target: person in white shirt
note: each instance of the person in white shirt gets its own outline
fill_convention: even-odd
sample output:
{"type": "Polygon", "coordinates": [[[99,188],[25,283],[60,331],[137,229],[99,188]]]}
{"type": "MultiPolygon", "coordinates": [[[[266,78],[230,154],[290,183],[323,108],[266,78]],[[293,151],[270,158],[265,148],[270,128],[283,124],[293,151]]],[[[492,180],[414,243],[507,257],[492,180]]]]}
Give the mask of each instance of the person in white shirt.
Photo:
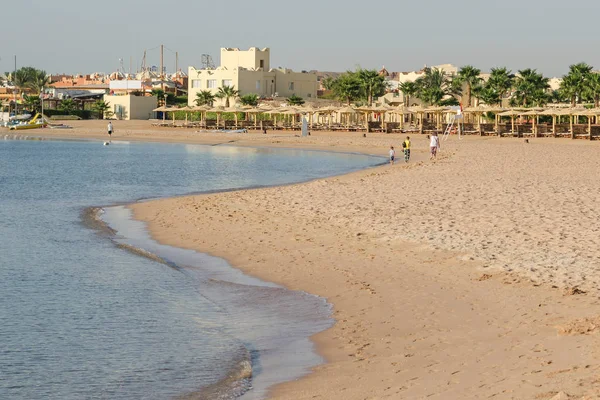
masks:
{"type": "Polygon", "coordinates": [[[112,122],[109,122],[107,128],[107,132],[108,130],[109,137],[113,137],[111,136],[114,130],[113,129],[112,122]]]}
{"type": "Polygon", "coordinates": [[[434,132],[431,136],[430,139],[430,155],[431,153],[430,159],[435,159],[437,155],[437,151],[440,147],[438,134],[434,132]]]}
{"type": "Polygon", "coordinates": [[[392,165],[394,164],[395,156],[395,151],[393,146],[391,146],[389,152],[389,157],[391,166],[392,165]]]}

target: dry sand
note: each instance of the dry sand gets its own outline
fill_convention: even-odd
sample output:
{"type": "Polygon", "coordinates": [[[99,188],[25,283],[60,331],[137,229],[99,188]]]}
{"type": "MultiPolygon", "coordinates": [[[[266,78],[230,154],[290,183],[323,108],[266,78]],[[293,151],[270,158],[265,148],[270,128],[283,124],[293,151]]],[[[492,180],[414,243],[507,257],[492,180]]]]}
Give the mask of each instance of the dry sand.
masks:
{"type": "MultiPolygon", "coordinates": [[[[444,142],[440,159],[434,162],[425,161],[427,141],[414,135],[415,161],[407,166],[402,163],[292,186],[167,199],[132,205],[136,217],[148,222],[153,237],[164,243],[210,253],[255,276],[325,297],[334,305],[335,326],[313,338],[327,362],[302,379],[274,387],[271,398],[282,399],[591,399],[600,398],[599,330],[600,230],[596,215],[600,201],[600,143],[554,139],[530,139],[528,145],[519,139],[469,138],[444,142]]],[[[151,130],[131,123],[129,132],[120,131],[118,122],[116,139],[212,142],[235,140],[242,145],[327,148],[360,151],[385,155],[390,144],[399,144],[401,135],[315,133],[309,138],[294,138],[294,133],[256,134],[245,135],[190,133],[174,130],[151,130]]],[[[82,126],[66,135],[102,138],[102,125],[82,126]]]]}

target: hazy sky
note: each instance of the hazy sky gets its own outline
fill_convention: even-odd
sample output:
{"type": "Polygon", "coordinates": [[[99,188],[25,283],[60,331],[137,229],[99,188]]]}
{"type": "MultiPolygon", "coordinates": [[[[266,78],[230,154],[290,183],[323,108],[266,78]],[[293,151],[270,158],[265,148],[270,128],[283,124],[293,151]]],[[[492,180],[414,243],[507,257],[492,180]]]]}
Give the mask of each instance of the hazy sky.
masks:
{"type": "Polygon", "coordinates": [[[596,0],[377,0],[373,1],[353,0],[169,0],[2,0],[2,36],[0,48],[0,72],[12,70],[17,55],[17,66],[31,65],[51,73],[70,73],[113,72],[119,67],[121,57],[126,71],[132,59],[133,71],[139,67],[144,50],[148,48],[147,65],[159,65],[159,44],[166,45],[165,62],[171,72],[175,66],[174,50],[179,52],[179,64],[185,71],[189,65],[201,66],[201,54],[209,53],[218,66],[220,47],[271,47],[271,67],[280,66],[300,70],[344,71],[358,66],[377,69],[384,65],[390,71],[409,71],[419,69],[425,64],[451,63],[459,66],[471,64],[487,72],[491,67],[506,66],[514,71],[525,68],[535,68],[550,76],[562,76],[571,64],[584,61],[600,69],[600,53],[598,49],[600,1],[596,0]]]}

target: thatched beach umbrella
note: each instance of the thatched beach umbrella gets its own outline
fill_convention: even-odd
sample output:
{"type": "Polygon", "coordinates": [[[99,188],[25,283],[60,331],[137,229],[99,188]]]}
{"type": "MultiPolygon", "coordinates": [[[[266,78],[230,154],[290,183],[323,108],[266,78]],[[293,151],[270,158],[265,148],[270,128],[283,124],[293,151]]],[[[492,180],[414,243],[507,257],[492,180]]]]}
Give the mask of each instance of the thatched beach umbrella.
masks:
{"type": "Polygon", "coordinates": [[[508,116],[512,117],[511,118],[511,133],[514,134],[514,128],[515,126],[514,121],[514,117],[518,115],[520,115],[520,111],[518,111],[513,109],[511,110],[505,111],[501,113],[498,114],[499,117],[508,116]]]}
{"type": "Polygon", "coordinates": [[[312,130],[313,124],[313,116],[318,110],[318,108],[316,108],[311,104],[307,104],[302,107],[299,110],[301,114],[308,114],[309,118],[309,125],[312,130]]]}
{"type": "Polygon", "coordinates": [[[171,110],[172,108],[173,107],[169,107],[164,105],[157,108],[153,109],[153,112],[162,112],[163,114],[163,123],[165,120],[166,112],[171,110]]]}
{"type": "Polygon", "coordinates": [[[430,113],[434,114],[434,120],[437,129],[440,129],[441,120],[441,116],[443,112],[447,109],[446,107],[438,106],[434,107],[429,107],[424,110],[424,113],[430,113]]]}
{"type": "Polygon", "coordinates": [[[591,129],[591,118],[600,115],[600,109],[582,109],[578,110],[574,110],[572,114],[580,116],[585,116],[587,117],[588,129],[589,130],[587,130],[590,140],[592,136],[591,129]]]}
{"type": "Polygon", "coordinates": [[[349,129],[350,121],[350,117],[352,114],[356,114],[356,110],[353,108],[349,106],[345,106],[345,107],[340,108],[336,111],[345,117],[346,127],[347,131],[349,129]]]}
{"type": "Polygon", "coordinates": [[[199,112],[200,114],[200,118],[201,120],[205,120],[206,119],[205,116],[206,112],[211,109],[211,107],[207,105],[201,105],[199,106],[194,106],[190,109],[195,112],[199,112]]]}
{"type": "Polygon", "coordinates": [[[551,116],[552,118],[552,132],[553,136],[556,136],[556,120],[558,116],[563,115],[562,110],[554,108],[550,108],[552,109],[548,109],[541,111],[540,110],[540,115],[544,115],[551,116]]]}
{"type": "Polygon", "coordinates": [[[385,117],[386,113],[390,111],[387,107],[381,106],[377,106],[372,108],[373,112],[378,113],[380,116],[380,126],[383,131],[385,128],[385,124],[384,126],[385,121],[385,117]]]}
{"type": "Polygon", "coordinates": [[[404,119],[405,114],[406,115],[411,113],[403,106],[405,105],[401,105],[391,110],[390,109],[390,113],[395,114],[400,116],[399,120],[400,122],[400,129],[404,128],[403,127],[404,119]]]}
{"type": "Polygon", "coordinates": [[[329,127],[331,127],[332,123],[332,116],[338,109],[338,107],[332,106],[324,106],[326,107],[322,107],[317,110],[318,113],[321,114],[327,115],[327,122],[329,127]]]}
{"type": "Polygon", "coordinates": [[[218,106],[210,109],[209,111],[212,112],[216,113],[216,124],[217,130],[219,127],[219,123],[221,114],[225,111],[225,107],[223,106],[218,106]]]}
{"type": "Polygon", "coordinates": [[[235,127],[237,130],[238,126],[238,113],[245,113],[248,111],[235,105],[225,109],[225,112],[232,113],[234,114],[235,123],[235,127]]]}
{"type": "Polygon", "coordinates": [[[356,111],[358,111],[364,114],[365,116],[365,126],[367,131],[369,131],[369,117],[372,112],[374,112],[374,107],[364,106],[356,109],[356,111]]]}
{"type": "Polygon", "coordinates": [[[409,107],[409,111],[417,115],[417,120],[419,124],[419,133],[422,134],[423,132],[423,122],[425,110],[425,108],[420,106],[409,107]]]}
{"type": "Polygon", "coordinates": [[[253,115],[254,129],[258,128],[257,127],[257,115],[260,113],[269,113],[269,112],[265,107],[265,109],[254,107],[252,108],[246,108],[245,107],[244,112],[250,115],[253,115]]]}
{"type": "Polygon", "coordinates": [[[537,130],[536,117],[544,110],[539,110],[533,109],[528,111],[519,113],[522,116],[531,116],[535,118],[532,118],[532,132],[535,138],[536,136],[537,138],[537,130]]]}

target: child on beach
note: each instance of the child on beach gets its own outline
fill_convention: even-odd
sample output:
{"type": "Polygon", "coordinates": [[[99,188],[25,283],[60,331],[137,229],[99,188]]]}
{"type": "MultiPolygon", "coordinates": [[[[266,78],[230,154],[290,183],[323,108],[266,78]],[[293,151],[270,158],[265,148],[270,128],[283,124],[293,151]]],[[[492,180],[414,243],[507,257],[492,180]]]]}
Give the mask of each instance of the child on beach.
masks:
{"type": "Polygon", "coordinates": [[[431,153],[430,160],[435,159],[437,155],[437,151],[440,147],[439,138],[436,132],[434,132],[430,138],[430,155],[431,153]]]}
{"type": "Polygon", "coordinates": [[[389,152],[389,157],[391,166],[392,165],[394,164],[395,156],[395,151],[393,146],[391,146],[389,152]]]}
{"type": "Polygon", "coordinates": [[[409,161],[410,157],[410,149],[411,145],[410,138],[408,135],[402,145],[404,150],[404,156],[406,164],[409,161]]]}
{"type": "Polygon", "coordinates": [[[110,139],[112,137],[113,129],[112,122],[109,122],[107,128],[108,134],[110,139]]]}

